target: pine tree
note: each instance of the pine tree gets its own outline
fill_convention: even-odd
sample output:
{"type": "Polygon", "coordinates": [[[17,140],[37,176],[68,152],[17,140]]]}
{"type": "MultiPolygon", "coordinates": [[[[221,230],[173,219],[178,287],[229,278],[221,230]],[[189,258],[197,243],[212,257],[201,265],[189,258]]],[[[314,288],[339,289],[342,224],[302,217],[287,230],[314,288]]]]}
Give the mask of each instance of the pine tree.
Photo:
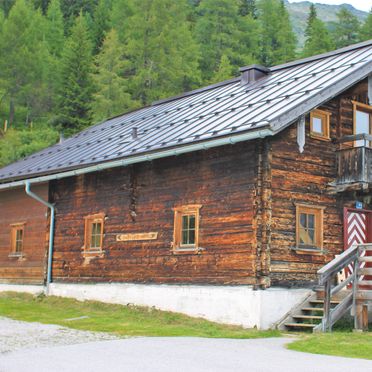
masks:
{"type": "Polygon", "coordinates": [[[201,66],[203,76],[203,80],[208,81],[212,79],[213,74],[220,69],[219,65],[222,60],[222,56],[228,59],[233,70],[237,71],[239,67],[246,65],[255,61],[254,51],[258,50],[257,27],[257,23],[249,14],[244,17],[238,15],[239,11],[238,1],[224,0],[202,0],[199,7],[199,17],[196,24],[195,31],[196,38],[201,46],[202,55],[201,66]]]}
{"type": "Polygon", "coordinates": [[[8,17],[9,14],[11,9],[13,6],[16,0],[2,0],[0,3],[0,8],[1,8],[3,12],[5,17],[8,17]]]}
{"type": "Polygon", "coordinates": [[[310,36],[312,24],[315,19],[317,19],[317,15],[316,8],[314,4],[310,4],[309,11],[309,15],[307,21],[307,25],[305,31],[305,36],[308,37],[310,36]]]}
{"type": "Polygon", "coordinates": [[[289,18],[289,15],[283,1],[275,0],[262,0],[258,3],[259,11],[258,19],[261,25],[261,48],[260,59],[262,64],[269,66],[286,62],[295,59],[296,39],[295,35],[293,32],[289,18]]]}
{"type": "Polygon", "coordinates": [[[353,15],[350,11],[343,7],[337,14],[337,21],[333,35],[334,40],[337,48],[339,48],[353,44],[359,42],[359,33],[360,25],[359,21],[356,16],[353,15]]]}
{"type": "Polygon", "coordinates": [[[314,5],[311,5],[305,35],[306,35],[306,39],[302,55],[304,57],[310,56],[323,53],[329,51],[333,49],[333,45],[327,29],[324,24],[321,20],[317,18],[316,10],[314,5]]]}
{"type": "Polygon", "coordinates": [[[97,7],[95,9],[93,16],[92,33],[93,37],[94,51],[93,49],[94,55],[98,53],[102,45],[103,41],[105,37],[105,33],[110,29],[110,17],[112,2],[111,0],[99,0],[97,7]]]}
{"type": "Polygon", "coordinates": [[[239,10],[239,14],[242,16],[250,15],[252,18],[256,19],[257,17],[257,10],[256,1],[254,0],[240,0],[239,10]]]}
{"type": "Polygon", "coordinates": [[[48,8],[46,17],[48,22],[47,29],[46,37],[49,47],[50,52],[53,56],[60,57],[63,49],[64,41],[64,32],[63,15],[61,9],[59,0],[51,0],[48,8]]]}
{"type": "Polygon", "coordinates": [[[92,106],[93,116],[94,120],[101,120],[124,112],[139,105],[132,101],[130,95],[127,91],[127,82],[123,76],[123,72],[126,68],[125,53],[125,49],[120,42],[116,30],[111,30],[104,41],[101,51],[96,58],[97,72],[94,76],[96,91],[94,95],[94,101],[92,106]]]}
{"type": "Polygon", "coordinates": [[[68,34],[72,26],[73,26],[75,19],[81,12],[84,14],[88,14],[93,17],[94,10],[96,7],[98,0],[61,0],[61,9],[64,16],[65,22],[65,30],[68,34]]]}
{"type": "Polygon", "coordinates": [[[234,69],[230,62],[229,58],[225,55],[222,55],[221,59],[218,65],[218,68],[213,75],[210,81],[208,82],[211,84],[223,81],[228,79],[234,76],[234,69]]]}
{"type": "Polygon", "coordinates": [[[361,41],[372,39],[372,7],[367,17],[360,30],[360,37],[359,37],[361,41]]]}
{"type": "Polygon", "coordinates": [[[91,113],[90,109],[92,100],[93,85],[92,76],[92,45],[89,38],[88,29],[84,16],[81,13],[76,19],[71,31],[71,35],[66,41],[62,56],[62,73],[61,84],[59,92],[59,117],[57,123],[63,131],[66,136],[73,134],[83,129],[91,123],[91,113]]]}
{"type": "Polygon", "coordinates": [[[132,2],[122,9],[113,7],[113,25],[118,31],[119,39],[124,42],[128,64],[126,71],[128,82],[129,91],[134,100],[138,100],[143,104],[148,104],[154,100],[176,94],[192,88],[198,83],[199,79],[198,61],[199,57],[198,47],[192,37],[189,24],[187,20],[189,8],[186,0],[175,1],[171,0],[144,0],[132,2]],[[120,16],[120,11],[125,12],[120,16]]]}
{"type": "Polygon", "coordinates": [[[47,95],[45,91],[44,79],[48,60],[48,50],[44,41],[45,37],[45,21],[39,11],[35,11],[30,3],[24,0],[18,0],[15,5],[11,8],[8,18],[4,21],[0,38],[0,79],[4,93],[9,104],[9,124],[13,123],[17,106],[25,106],[24,119],[27,124],[32,118],[32,117],[48,110],[48,104],[45,99],[47,95]]]}

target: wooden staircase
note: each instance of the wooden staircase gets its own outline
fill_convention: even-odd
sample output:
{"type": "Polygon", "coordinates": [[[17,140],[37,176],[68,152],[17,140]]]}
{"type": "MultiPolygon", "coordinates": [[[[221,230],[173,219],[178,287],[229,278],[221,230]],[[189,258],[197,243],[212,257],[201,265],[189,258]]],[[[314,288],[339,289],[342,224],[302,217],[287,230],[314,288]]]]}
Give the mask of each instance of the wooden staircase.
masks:
{"type": "Polygon", "coordinates": [[[322,288],[316,291],[301,304],[292,310],[284,320],[278,324],[278,328],[297,331],[302,330],[320,331],[324,332],[331,331],[334,324],[350,310],[350,314],[354,317],[354,328],[357,330],[368,330],[368,303],[372,301],[372,244],[362,244],[351,247],[326,265],[318,271],[319,284],[322,288]],[[336,276],[341,272],[348,272],[347,278],[340,283],[336,284],[336,276]]]}
{"type": "MultiPolygon", "coordinates": [[[[322,321],[324,312],[324,299],[322,299],[322,293],[317,291],[316,291],[302,303],[294,309],[291,312],[279,325],[280,329],[292,331],[313,331],[316,327],[320,325],[322,321]]],[[[341,302],[341,298],[337,298],[331,300],[331,307],[333,308],[341,302]]]]}

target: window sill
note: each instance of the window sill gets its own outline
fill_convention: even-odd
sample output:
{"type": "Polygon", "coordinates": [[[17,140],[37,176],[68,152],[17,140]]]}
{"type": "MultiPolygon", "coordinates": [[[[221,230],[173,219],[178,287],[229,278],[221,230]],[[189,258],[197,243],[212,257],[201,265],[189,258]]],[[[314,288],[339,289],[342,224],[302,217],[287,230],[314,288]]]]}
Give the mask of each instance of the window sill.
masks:
{"type": "Polygon", "coordinates": [[[307,255],[311,254],[316,255],[321,255],[326,253],[329,251],[319,248],[312,248],[296,247],[292,247],[294,248],[289,248],[294,251],[298,254],[302,254],[307,255]]]}
{"type": "Polygon", "coordinates": [[[172,250],[173,254],[177,255],[182,254],[200,254],[206,249],[199,247],[191,247],[189,248],[175,248],[172,250]]]}
{"type": "Polygon", "coordinates": [[[331,138],[326,136],[319,135],[312,133],[310,133],[310,138],[317,139],[315,140],[327,141],[331,141],[331,138]]]}
{"type": "Polygon", "coordinates": [[[82,254],[83,254],[84,257],[88,257],[97,256],[103,257],[103,256],[105,252],[104,250],[84,250],[82,254]]]}

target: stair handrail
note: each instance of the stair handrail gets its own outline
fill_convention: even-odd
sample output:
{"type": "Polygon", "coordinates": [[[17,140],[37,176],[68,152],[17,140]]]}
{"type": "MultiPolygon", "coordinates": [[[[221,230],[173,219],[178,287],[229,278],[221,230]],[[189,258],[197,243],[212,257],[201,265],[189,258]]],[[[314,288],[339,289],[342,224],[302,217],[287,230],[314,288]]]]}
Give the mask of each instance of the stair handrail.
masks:
{"type": "Polygon", "coordinates": [[[357,277],[356,273],[359,266],[359,257],[364,246],[368,246],[372,244],[362,244],[360,245],[353,245],[323,267],[318,272],[319,285],[324,286],[324,309],[322,323],[318,326],[314,328],[314,331],[322,331],[324,332],[331,331],[335,322],[340,319],[355,302],[357,283],[357,277]],[[338,273],[352,264],[354,264],[354,275],[351,275],[344,281],[332,288],[332,283],[334,278],[338,273]],[[350,284],[353,286],[353,290],[333,309],[331,309],[331,297],[350,284]]]}

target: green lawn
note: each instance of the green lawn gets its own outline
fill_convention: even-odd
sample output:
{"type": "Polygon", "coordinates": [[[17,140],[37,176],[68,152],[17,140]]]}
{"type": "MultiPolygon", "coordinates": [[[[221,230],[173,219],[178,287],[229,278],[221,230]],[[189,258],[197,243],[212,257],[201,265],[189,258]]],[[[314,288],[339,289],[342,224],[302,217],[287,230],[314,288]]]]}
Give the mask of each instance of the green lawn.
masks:
{"type": "Polygon", "coordinates": [[[288,349],[316,354],[323,354],[355,358],[372,359],[372,332],[359,333],[334,331],[336,332],[324,334],[313,334],[301,337],[300,339],[288,345],[288,349]]]}
{"type": "Polygon", "coordinates": [[[156,310],[152,308],[108,304],[92,301],[81,302],[71,299],[51,296],[47,297],[43,296],[33,297],[33,295],[8,292],[2,292],[0,296],[0,316],[4,316],[19,320],[52,324],[56,324],[82,330],[109,332],[122,336],[188,336],[222,338],[255,338],[280,336],[280,331],[261,331],[246,329],[239,327],[223,325],[196,318],[189,317],[181,314],[156,310]],[[70,320],[67,319],[85,317],[84,319],[70,320]]]}

